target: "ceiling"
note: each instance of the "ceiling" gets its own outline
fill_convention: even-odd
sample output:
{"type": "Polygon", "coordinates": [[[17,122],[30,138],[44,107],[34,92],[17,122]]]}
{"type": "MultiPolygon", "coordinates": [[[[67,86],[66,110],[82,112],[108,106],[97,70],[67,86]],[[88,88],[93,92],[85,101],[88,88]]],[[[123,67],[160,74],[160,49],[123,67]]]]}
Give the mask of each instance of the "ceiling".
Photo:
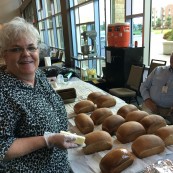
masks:
{"type": "Polygon", "coordinates": [[[20,14],[20,9],[19,9],[21,2],[21,0],[0,0],[0,24],[7,22],[13,18],[15,16],[19,16],[20,14]]]}

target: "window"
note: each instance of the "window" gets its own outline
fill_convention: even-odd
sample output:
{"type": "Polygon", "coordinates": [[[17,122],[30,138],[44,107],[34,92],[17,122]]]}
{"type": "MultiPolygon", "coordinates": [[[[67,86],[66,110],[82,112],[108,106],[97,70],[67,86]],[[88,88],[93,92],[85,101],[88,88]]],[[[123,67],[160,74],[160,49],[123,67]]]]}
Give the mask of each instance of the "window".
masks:
{"type": "Polygon", "coordinates": [[[64,42],[61,40],[64,40],[63,33],[63,32],[62,28],[58,28],[60,29],[57,29],[57,33],[58,43],[58,48],[63,49],[64,49],[64,42]]]}
{"type": "Polygon", "coordinates": [[[45,5],[46,15],[46,17],[48,17],[52,15],[51,2],[50,0],[46,0],[45,3],[46,1],[45,5]]]}
{"type": "Polygon", "coordinates": [[[56,18],[56,29],[58,41],[58,48],[63,49],[64,49],[64,39],[63,34],[62,23],[62,19],[61,15],[56,15],[55,20],[56,18]]]}
{"type": "Polygon", "coordinates": [[[53,28],[53,23],[52,19],[47,19],[47,27],[48,29],[53,28]]]}
{"type": "Polygon", "coordinates": [[[49,44],[51,47],[55,47],[54,34],[53,29],[49,29],[48,32],[49,44]]]}
{"type": "Polygon", "coordinates": [[[70,0],[70,7],[71,7],[84,3],[85,1],[89,1],[87,0],[70,0]]]}
{"type": "Polygon", "coordinates": [[[42,0],[39,0],[38,2],[37,9],[40,10],[42,9],[42,0]]]}
{"type": "MultiPolygon", "coordinates": [[[[105,1],[101,0],[103,1],[99,1],[99,5],[100,19],[100,24],[99,29],[100,27],[100,54],[101,56],[105,56],[105,53],[106,39],[107,41],[106,36],[106,18],[105,13],[106,15],[105,5],[106,5],[105,1]]],[[[107,5],[109,4],[107,1],[107,5]]]]}
{"type": "Polygon", "coordinates": [[[132,0],[132,15],[143,13],[143,0],[132,0]]]}
{"type": "Polygon", "coordinates": [[[60,0],[46,0],[45,3],[41,4],[42,1],[40,0],[36,0],[37,12],[38,16],[39,30],[41,37],[42,42],[43,42],[53,48],[59,48],[64,49],[64,42],[62,26],[61,9],[60,0]]]}
{"type": "Polygon", "coordinates": [[[126,0],[126,22],[128,22],[130,23],[131,33],[131,46],[134,46],[134,42],[136,41],[138,42],[138,46],[141,47],[143,46],[143,37],[142,39],[143,31],[143,0],[126,0]]]}
{"type": "MultiPolygon", "coordinates": [[[[94,20],[94,14],[93,3],[88,3],[90,4],[87,4],[83,6],[79,7],[77,11],[79,10],[79,14],[75,16],[77,17],[78,15],[79,19],[78,22],[81,23],[93,22],[94,20]],[[86,16],[86,12],[88,12],[87,14],[86,16]]],[[[78,24],[77,22],[76,24],[78,24]]]]}
{"type": "MultiPolygon", "coordinates": [[[[84,39],[82,35],[81,35],[84,31],[88,31],[95,30],[94,15],[94,5],[93,1],[89,2],[86,2],[84,5],[83,1],[75,1],[71,0],[70,3],[71,6],[74,5],[72,9],[71,7],[71,23],[73,30],[72,28],[73,45],[74,55],[77,56],[79,52],[80,54],[81,52],[81,47],[84,43],[84,39]],[[90,12],[86,14],[86,12],[90,12]],[[77,5],[79,5],[78,6],[74,6],[77,5]],[[77,4],[82,4],[80,5],[77,4]]],[[[90,38],[89,40],[88,38],[88,44],[92,43],[91,42],[90,38]]]]}
{"type": "MultiPolygon", "coordinates": [[[[95,1],[90,0],[86,1],[86,0],[79,1],[70,0],[70,12],[72,29],[73,45],[74,55],[77,56],[79,52],[80,54],[81,52],[81,48],[84,44],[84,39],[82,35],[83,31],[96,31],[97,35],[95,39],[95,45],[96,43],[95,50],[96,48],[95,53],[99,56],[105,56],[105,48],[104,50],[106,43],[106,24],[105,19],[106,21],[105,12],[105,5],[110,5],[110,3],[105,0],[95,1]]],[[[88,37],[87,45],[91,45],[93,43],[91,38],[88,37]]],[[[110,11],[108,14],[109,14],[110,17],[110,11]]]]}
{"type": "Polygon", "coordinates": [[[54,7],[53,5],[55,13],[56,14],[61,12],[60,0],[54,0],[54,7]]]}

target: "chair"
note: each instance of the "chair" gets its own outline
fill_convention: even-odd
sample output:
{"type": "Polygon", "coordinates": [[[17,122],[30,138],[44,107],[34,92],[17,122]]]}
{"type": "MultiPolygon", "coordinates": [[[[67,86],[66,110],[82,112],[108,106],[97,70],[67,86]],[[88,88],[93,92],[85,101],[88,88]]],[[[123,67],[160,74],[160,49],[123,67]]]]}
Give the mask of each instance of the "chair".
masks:
{"type": "Polygon", "coordinates": [[[148,72],[148,76],[157,66],[162,66],[166,65],[167,61],[162,60],[152,59],[150,65],[148,72]]]}
{"type": "Polygon", "coordinates": [[[126,102],[130,103],[133,98],[135,99],[138,105],[139,105],[139,103],[137,99],[137,95],[138,96],[140,92],[139,91],[140,85],[143,79],[143,75],[145,67],[145,65],[140,66],[134,65],[131,66],[131,67],[129,76],[126,84],[125,87],[119,88],[113,88],[109,89],[109,93],[115,96],[125,100],[126,102]]]}
{"type": "Polygon", "coordinates": [[[52,65],[58,66],[59,67],[63,67],[64,64],[62,60],[63,56],[63,52],[64,53],[62,50],[58,49],[56,53],[56,56],[55,57],[51,57],[51,61],[52,65]]]}
{"type": "Polygon", "coordinates": [[[58,56],[59,61],[62,61],[63,55],[64,54],[62,50],[60,51],[59,52],[59,58],[58,56]]]}

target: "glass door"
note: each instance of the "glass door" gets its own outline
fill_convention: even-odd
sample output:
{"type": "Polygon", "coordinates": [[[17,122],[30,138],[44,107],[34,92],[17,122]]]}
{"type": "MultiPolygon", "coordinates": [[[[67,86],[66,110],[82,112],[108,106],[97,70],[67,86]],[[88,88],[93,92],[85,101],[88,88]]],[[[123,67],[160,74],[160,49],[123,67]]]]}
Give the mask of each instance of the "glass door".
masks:
{"type": "Polygon", "coordinates": [[[171,0],[152,0],[152,20],[151,18],[152,24],[151,31],[151,35],[150,42],[151,40],[150,49],[150,62],[152,58],[153,59],[165,60],[167,61],[167,65],[169,65],[169,59],[170,55],[173,50],[173,43],[169,45],[170,40],[171,41],[173,42],[173,1],[171,0]],[[170,38],[167,39],[168,35],[170,35],[170,38]],[[171,36],[172,34],[172,38],[171,36]]]}

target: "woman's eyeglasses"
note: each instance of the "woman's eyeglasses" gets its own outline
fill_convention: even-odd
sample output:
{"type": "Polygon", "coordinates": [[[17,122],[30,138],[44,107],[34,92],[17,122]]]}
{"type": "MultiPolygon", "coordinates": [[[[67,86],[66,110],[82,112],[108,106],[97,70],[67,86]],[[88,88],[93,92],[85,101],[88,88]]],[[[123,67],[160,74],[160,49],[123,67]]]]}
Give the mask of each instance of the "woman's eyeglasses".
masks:
{"type": "Polygon", "coordinates": [[[15,47],[10,49],[4,50],[6,51],[14,53],[23,53],[24,51],[25,50],[30,53],[32,53],[37,52],[35,51],[39,48],[38,47],[30,46],[26,48],[19,47],[15,47]]]}

